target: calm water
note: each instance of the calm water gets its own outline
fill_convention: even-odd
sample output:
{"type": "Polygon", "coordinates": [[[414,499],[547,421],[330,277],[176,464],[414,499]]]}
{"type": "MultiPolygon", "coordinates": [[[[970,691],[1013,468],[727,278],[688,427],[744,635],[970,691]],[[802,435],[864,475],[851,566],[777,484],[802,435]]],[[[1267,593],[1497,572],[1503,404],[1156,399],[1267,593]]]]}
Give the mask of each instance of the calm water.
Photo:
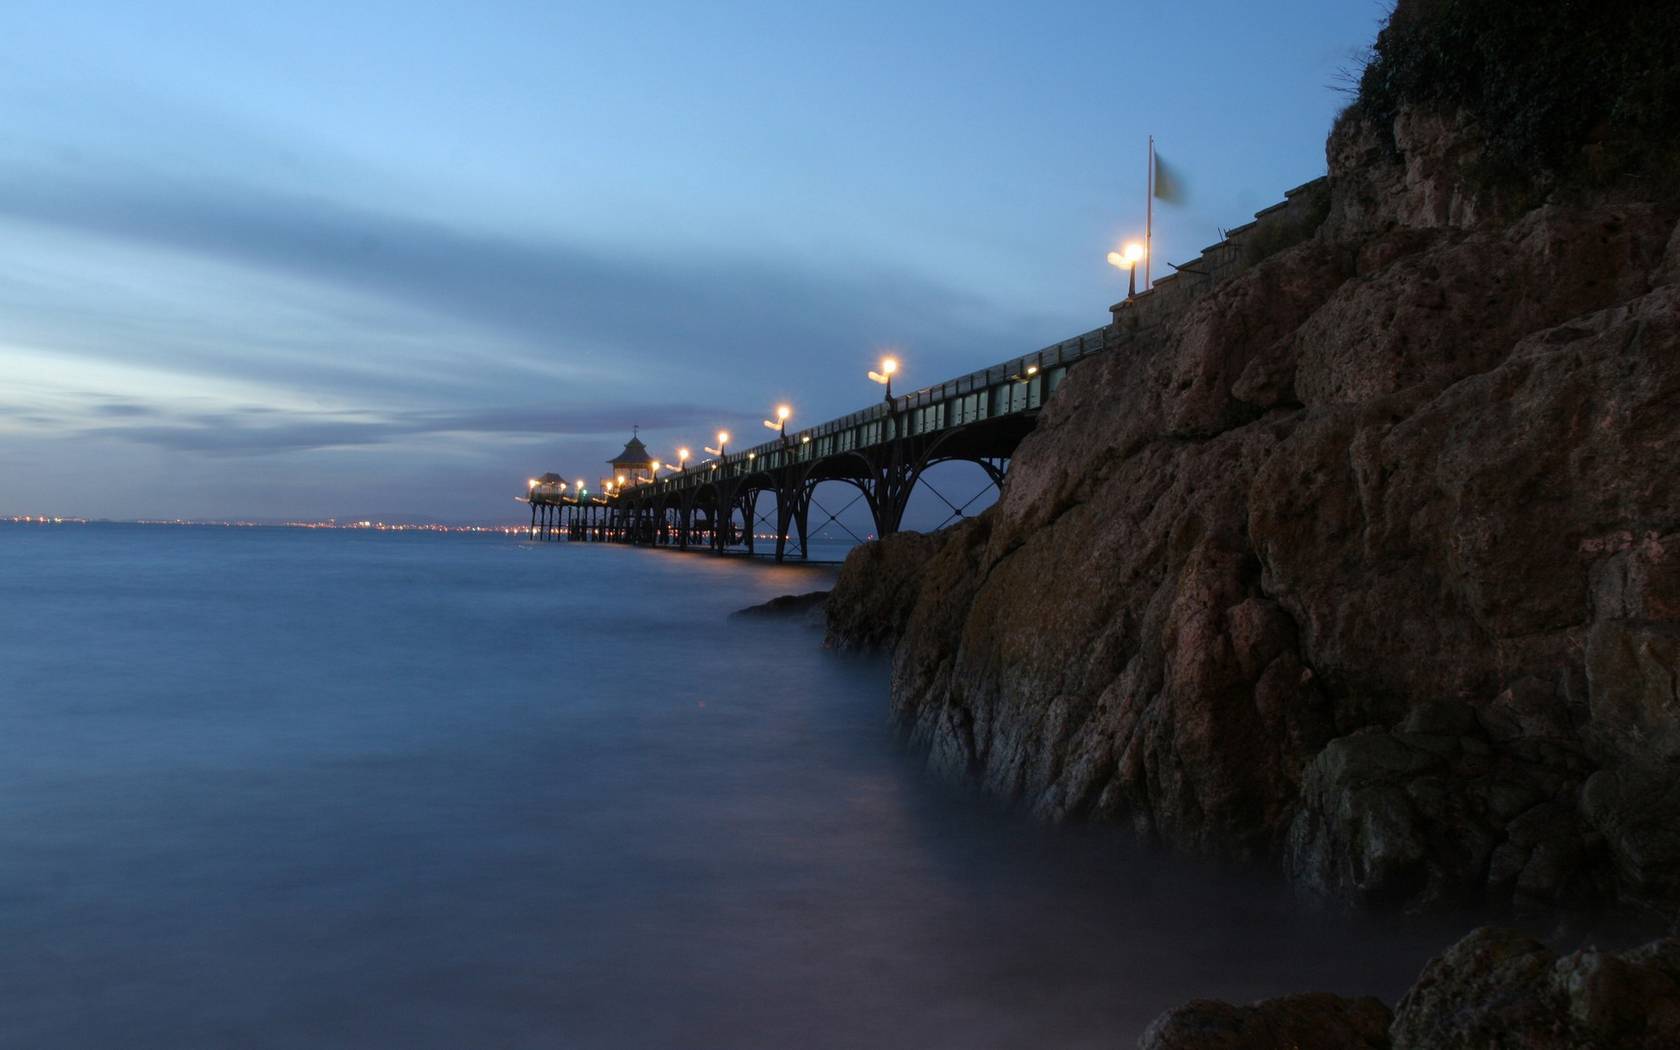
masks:
{"type": "Polygon", "coordinates": [[[1161,860],[1117,834],[1044,830],[926,780],[884,726],[886,666],[823,653],[814,634],[793,625],[729,622],[727,612],[779,594],[827,586],[828,573],[609,547],[526,544],[506,538],[120,526],[0,526],[0,1046],[24,1048],[591,1048],[1126,1047],[1159,1009],[1197,995],[1245,1000],[1309,987],[1395,995],[1446,934],[1396,930],[1309,913],[1272,886],[1161,860]]]}

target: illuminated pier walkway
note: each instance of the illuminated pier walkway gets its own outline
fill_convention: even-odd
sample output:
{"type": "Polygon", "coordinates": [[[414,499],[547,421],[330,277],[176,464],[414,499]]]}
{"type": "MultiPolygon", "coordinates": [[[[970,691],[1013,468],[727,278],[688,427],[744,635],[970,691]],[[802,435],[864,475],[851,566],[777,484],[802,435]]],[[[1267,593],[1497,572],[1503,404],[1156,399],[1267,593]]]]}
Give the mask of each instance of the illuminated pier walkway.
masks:
{"type": "MultiPolygon", "coordinates": [[[[616,482],[596,493],[551,474],[528,482],[533,537],[605,541],[808,559],[813,508],[828,516],[816,529],[837,521],[850,505],[830,514],[812,496],[818,485],[840,481],[858,490],[852,501],[865,503],[878,537],[898,532],[911,494],[931,467],[948,462],[974,462],[998,488],[1016,449],[1035,424],[1040,409],[1074,362],[1098,353],[1138,345],[1228,277],[1311,235],[1329,211],[1328,181],[1322,177],[1287,192],[1285,200],[1265,210],[1146,291],[1112,307],[1113,323],[1037,352],[906,395],[892,397],[890,375],[870,374],[888,387],[884,402],[805,430],[792,430],[781,411],[778,438],[733,452],[724,433],[710,459],[692,462],[683,454],[675,468],[640,458],[647,452],[635,438],[615,463],[616,482]]],[[[1134,266],[1139,256],[1129,250],[1122,262],[1134,266]]],[[[949,506],[958,518],[966,506],[949,506]]]]}
{"type": "MultiPolygon", "coordinates": [[[[721,444],[710,459],[671,466],[652,463],[654,477],[632,478],[603,492],[590,492],[550,474],[529,484],[532,536],[615,542],[728,552],[772,554],[776,560],[809,558],[812,508],[828,515],[819,530],[845,513],[850,504],[831,514],[813,502],[814,489],[824,482],[842,482],[858,489],[853,501],[866,504],[876,536],[890,535],[899,529],[911,493],[933,465],[957,461],[980,465],[994,486],[1000,486],[1015,448],[1032,428],[1041,407],[1075,361],[1107,349],[1118,336],[1109,325],[1044,350],[905,395],[887,397],[882,403],[800,431],[782,422],[778,438],[737,452],[721,444]]],[[[963,509],[952,505],[953,518],[963,509]]]]}

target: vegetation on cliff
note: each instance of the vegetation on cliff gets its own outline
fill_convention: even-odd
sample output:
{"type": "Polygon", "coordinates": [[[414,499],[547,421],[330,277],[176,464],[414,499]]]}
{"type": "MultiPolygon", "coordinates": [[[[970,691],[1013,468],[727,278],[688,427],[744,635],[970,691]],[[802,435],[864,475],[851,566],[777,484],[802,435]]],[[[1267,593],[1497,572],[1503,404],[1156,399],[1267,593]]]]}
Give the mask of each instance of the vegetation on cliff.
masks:
{"type": "Polygon", "coordinates": [[[1553,0],[1410,0],[1399,5],[1377,40],[1361,76],[1353,111],[1357,118],[1388,129],[1407,107],[1436,109],[1472,122],[1486,141],[1485,174],[1504,179],[1553,179],[1602,185],[1636,175],[1667,195],[1680,191],[1674,135],[1680,119],[1680,7],[1670,0],[1553,0]]]}

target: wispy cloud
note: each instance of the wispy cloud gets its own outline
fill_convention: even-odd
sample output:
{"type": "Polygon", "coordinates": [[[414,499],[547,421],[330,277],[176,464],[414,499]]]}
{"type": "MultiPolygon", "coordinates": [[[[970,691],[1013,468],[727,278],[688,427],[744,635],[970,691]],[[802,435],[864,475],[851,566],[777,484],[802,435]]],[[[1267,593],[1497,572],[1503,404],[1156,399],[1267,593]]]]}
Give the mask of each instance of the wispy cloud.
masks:
{"type": "Polygon", "coordinates": [[[620,405],[513,406],[462,412],[411,411],[366,418],[344,418],[338,414],[278,412],[254,405],[234,411],[164,413],[141,404],[119,403],[93,406],[92,415],[116,418],[78,428],[73,417],[34,417],[36,422],[96,439],[118,439],[170,450],[222,456],[268,455],[359,446],[384,445],[443,435],[520,437],[538,440],[621,437],[627,418],[651,429],[706,428],[727,413],[718,407],[679,403],[620,405]]]}
{"type": "Polygon", "coordinates": [[[890,267],[829,269],[822,258],[765,261],[717,252],[668,256],[625,250],[611,254],[553,240],[519,239],[226,181],[150,176],[107,181],[79,172],[18,171],[0,180],[0,216],[99,237],[119,239],[222,260],[229,264],[283,272],[481,325],[557,355],[616,354],[643,366],[681,367],[724,353],[735,367],[772,364],[780,357],[850,350],[876,339],[912,341],[934,352],[980,342],[1000,346],[1025,336],[1035,319],[1016,316],[999,329],[998,311],[975,294],[890,267]]]}

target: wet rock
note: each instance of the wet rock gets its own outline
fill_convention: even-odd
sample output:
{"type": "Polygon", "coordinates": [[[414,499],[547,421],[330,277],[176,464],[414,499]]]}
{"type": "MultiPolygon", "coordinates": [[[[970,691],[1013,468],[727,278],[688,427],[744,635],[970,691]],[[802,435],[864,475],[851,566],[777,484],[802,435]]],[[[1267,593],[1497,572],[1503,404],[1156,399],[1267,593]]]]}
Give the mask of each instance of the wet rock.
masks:
{"type": "Polygon", "coordinates": [[[1138,1042],[1139,1050],[1388,1050],[1388,1031],[1391,1015],[1387,1007],[1374,998],[1347,998],[1326,994],[1304,994],[1261,1001],[1245,1007],[1212,1000],[1198,1000],[1166,1012],[1152,1023],[1138,1042]]]}
{"type": "Polygon", "coordinates": [[[798,595],[783,595],[757,605],[738,610],[731,614],[731,618],[760,619],[783,619],[794,620],[808,626],[823,628],[826,624],[825,609],[830,591],[814,591],[798,595]]]}
{"type": "Polygon", "coordinates": [[[1589,948],[1559,958],[1538,941],[1509,930],[1485,928],[1473,932],[1426,966],[1417,983],[1398,1004],[1390,1032],[1393,1050],[1473,1050],[1496,1047],[1508,1050],[1611,1050],[1655,1050],[1680,1045],[1680,939],[1665,939],[1620,954],[1589,948]]]}

